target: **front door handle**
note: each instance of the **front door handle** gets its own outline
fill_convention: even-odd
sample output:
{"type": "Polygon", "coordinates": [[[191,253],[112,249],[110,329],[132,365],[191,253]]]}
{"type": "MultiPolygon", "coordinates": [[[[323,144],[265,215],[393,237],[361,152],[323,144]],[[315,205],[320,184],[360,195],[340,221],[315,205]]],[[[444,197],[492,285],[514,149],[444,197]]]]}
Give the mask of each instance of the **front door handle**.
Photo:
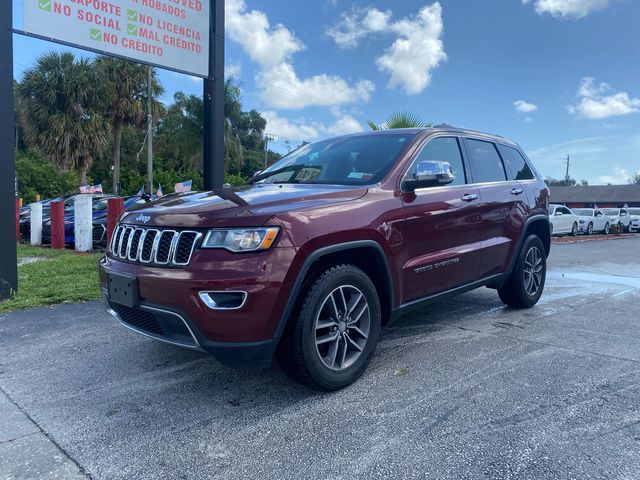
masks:
{"type": "Polygon", "coordinates": [[[465,194],[461,199],[466,202],[472,202],[478,199],[478,195],[476,194],[465,194]]]}
{"type": "Polygon", "coordinates": [[[523,189],[521,188],[515,188],[510,191],[511,195],[517,196],[522,194],[523,193],[523,189]]]}

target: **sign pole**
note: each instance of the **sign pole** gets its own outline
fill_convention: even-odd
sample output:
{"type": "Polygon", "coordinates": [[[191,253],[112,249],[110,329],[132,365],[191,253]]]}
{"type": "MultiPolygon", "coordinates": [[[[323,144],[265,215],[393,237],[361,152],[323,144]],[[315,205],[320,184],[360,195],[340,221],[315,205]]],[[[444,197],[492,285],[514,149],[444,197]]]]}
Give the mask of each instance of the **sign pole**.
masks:
{"type": "Polygon", "coordinates": [[[152,82],[152,69],[149,65],[147,68],[148,72],[148,92],[147,96],[148,122],[147,145],[148,149],[147,156],[147,190],[149,195],[153,196],[154,181],[153,178],[153,102],[152,93],[153,89],[152,82]]]}
{"type": "Polygon", "coordinates": [[[204,122],[203,155],[203,169],[204,189],[209,190],[222,187],[224,180],[224,45],[224,25],[225,19],[224,0],[210,0],[211,24],[210,30],[209,67],[209,76],[204,82],[204,122]]]}
{"type": "Polygon", "coordinates": [[[13,58],[12,1],[2,1],[0,5],[0,170],[0,223],[3,227],[0,236],[0,300],[10,298],[13,292],[17,291],[17,261],[15,208],[16,204],[15,190],[16,184],[14,139],[15,131],[15,123],[13,89],[13,58]]]}

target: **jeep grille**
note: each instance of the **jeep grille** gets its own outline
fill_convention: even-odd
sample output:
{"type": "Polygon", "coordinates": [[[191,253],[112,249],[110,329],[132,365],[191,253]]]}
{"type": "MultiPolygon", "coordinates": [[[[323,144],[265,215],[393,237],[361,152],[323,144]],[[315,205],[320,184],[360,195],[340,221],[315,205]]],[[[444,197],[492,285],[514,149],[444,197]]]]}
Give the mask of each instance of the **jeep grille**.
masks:
{"type": "Polygon", "coordinates": [[[110,246],[111,255],[120,260],[133,263],[166,266],[187,266],[203,233],[192,231],[179,231],[168,229],[144,228],[121,225],[115,229],[110,246]]]}

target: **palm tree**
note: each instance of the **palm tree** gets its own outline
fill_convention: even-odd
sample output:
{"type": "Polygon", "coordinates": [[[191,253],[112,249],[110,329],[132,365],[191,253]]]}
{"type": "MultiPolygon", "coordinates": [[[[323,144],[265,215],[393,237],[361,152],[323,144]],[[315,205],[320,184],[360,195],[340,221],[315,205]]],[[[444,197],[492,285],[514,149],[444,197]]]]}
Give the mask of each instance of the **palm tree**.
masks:
{"type": "Polygon", "coordinates": [[[380,130],[407,128],[428,128],[432,126],[430,122],[425,122],[421,116],[417,114],[405,111],[398,111],[390,116],[387,121],[381,124],[377,124],[369,120],[367,122],[370,128],[375,131],[380,130]]]}
{"type": "Polygon", "coordinates": [[[72,53],[61,53],[52,52],[39,57],[35,66],[27,70],[20,85],[21,107],[21,114],[27,138],[56,166],[63,169],[76,168],[80,186],[87,184],[87,172],[94,158],[104,149],[108,142],[109,126],[99,111],[101,103],[98,78],[92,61],[85,59],[76,59],[72,53]]]}
{"type": "MultiPolygon", "coordinates": [[[[96,59],[96,66],[101,79],[101,85],[104,90],[107,111],[111,126],[113,145],[113,180],[114,192],[118,195],[120,188],[121,145],[123,128],[129,126],[142,127],[146,125],[147,111],[148,81],[148,67],[129,61],[105,56],[96,59]]],[[[156,78],[155,70],[152,70],[152,81],[153,115],[155,119],[162,107],[156,99],[163,94],[163,89],[156,78]]]]}

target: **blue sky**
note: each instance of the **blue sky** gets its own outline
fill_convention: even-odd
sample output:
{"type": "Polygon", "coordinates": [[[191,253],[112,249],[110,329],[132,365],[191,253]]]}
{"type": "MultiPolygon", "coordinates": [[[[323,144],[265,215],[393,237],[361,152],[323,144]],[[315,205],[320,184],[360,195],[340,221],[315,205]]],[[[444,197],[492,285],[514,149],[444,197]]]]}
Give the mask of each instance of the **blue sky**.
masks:
{"type": "MultiPolygon", "coordinates": [[[[367,128],[366,120],[381,121],[399,109],[420,113],[427,121],[452,124],[500,134],[521,144],[544,175],[563,177],[565,155],[572,156],[571,175],[593,183],[626,183],[627,177],[640,171],[640,51],[637,47],[637,22],[640,17],[640,2],[629,0],[503,0],[464,1],[372,0],[368,1],[320,0],[313,2],[227,0],[226,69],[241,81],[245,108],[257,108],[269,121],[267,132],[279,135],[278,149],[285,149],[285,140],[292,144],[367,128]]],[[[15,36],[16,77],[40,54],[57,46],[38,40],[15,36]]],[[[202,81],[170,72],[160,73],[169,100],[176,89],[201,95],[202,81]]],[[[15,0],[14,24],[20,29],[22,0],[15,0]]]]}

